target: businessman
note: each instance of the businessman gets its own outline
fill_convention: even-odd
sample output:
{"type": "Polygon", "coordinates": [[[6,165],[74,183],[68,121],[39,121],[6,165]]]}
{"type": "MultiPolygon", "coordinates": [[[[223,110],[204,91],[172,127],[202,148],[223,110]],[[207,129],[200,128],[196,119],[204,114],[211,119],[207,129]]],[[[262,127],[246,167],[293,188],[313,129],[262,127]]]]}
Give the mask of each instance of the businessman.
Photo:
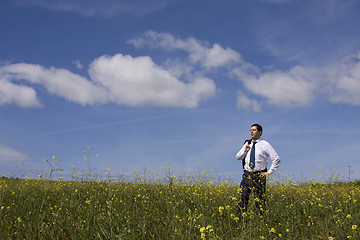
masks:
{"type": "Polygon", "coordinates": [[[261,138],[264,129],[258,124],[253,124],[250,130],[251,140],[246,141],[235,157],[239,160],[243,160],[244,164],[243,168],[244,168],[243,178],[240,185],[240,199],[238,205],[239,207],[238,212],[240,215],[247,210],[250,195],[253,190],[254,193],[255,205],[261,215],[265,212],[265,200],[264,196],[266,188],[266,178],[277,170],[280,164],[280,158],[272,146],[266,141],[261,138]],[[272,159],[272,163],[268,171],[267,168],[268,158],[272,159]]]}

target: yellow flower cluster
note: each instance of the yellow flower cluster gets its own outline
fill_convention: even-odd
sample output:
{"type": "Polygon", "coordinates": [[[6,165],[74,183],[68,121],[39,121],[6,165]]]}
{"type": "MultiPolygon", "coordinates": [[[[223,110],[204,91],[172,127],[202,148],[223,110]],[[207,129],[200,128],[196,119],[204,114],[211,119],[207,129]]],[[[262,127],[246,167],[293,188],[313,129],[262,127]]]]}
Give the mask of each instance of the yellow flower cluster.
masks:
{"type": "Polygon", "coordinates": [[[214,231],[214,230],[211,225],[206,226],[208,227],[201,227],[200,229],[201,237],[200,235],[201,239],[205,240],[206,239],[212,240],[212,238],[211,237],[214,231]]]}

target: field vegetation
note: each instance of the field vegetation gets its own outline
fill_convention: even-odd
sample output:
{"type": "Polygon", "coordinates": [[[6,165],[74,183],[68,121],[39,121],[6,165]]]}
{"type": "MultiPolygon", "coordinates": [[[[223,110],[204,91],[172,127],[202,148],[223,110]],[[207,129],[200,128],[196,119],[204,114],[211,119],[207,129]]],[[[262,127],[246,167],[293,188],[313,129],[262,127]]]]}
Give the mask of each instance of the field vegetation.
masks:
{"type": "Polygon", "coordinates": [[[211,171],[204,170],[193,172],[187,171],[176,175],[171,172],[170,166],[164,166],[165,173],[163,177],[158,174],[147,175],[135,173],[132,179],[110,177],[110,169],[107,170],[105,179],[91,178],[84,179],[84,172],[78,171],[71,180],[45,178],[44,175],[50,176],[61,169],[55,168],[54,161],[49,163],[53,170],[36,178],[16,179],[4,177],[0,178],[0,239],[227,239],[360,239],[360,181],[335,182],[323,182],[310,180],[302,183],[270,179],[267,189],[267,211],[262,217],[255,212],[254,201],[250,201],[249,212],[237,216],[237,205],[239,193],[238,185],[230,176],[216,175],[211,171]]]}

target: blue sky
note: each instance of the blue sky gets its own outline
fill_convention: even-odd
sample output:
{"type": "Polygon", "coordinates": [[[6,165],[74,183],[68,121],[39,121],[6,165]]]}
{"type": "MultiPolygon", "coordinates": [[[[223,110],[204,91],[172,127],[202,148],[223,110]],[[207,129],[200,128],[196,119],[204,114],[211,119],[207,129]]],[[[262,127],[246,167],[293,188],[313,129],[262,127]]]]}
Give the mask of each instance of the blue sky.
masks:
{"type": "Polygon", "coordinates": [[[84,150],[90,151],[93,166],[111,167],[114,175],[125,172],[141,171],[144,166],[150,171],[162,173],[161,166],[171,162],[173,171],[187,169],[213,169],[215,173],[230,173],[237,181],[241,179],[241,162],[236,160],[235,155],[249,135],[250,125],[257,122],[264,127],[263,138],[269,141],[281,157],[280,175],[316,177],[333,176],[348,177],[348,165],[352,166],[351,179],[360,178],[359,150],[360,146],[360,58],[360,1],[320,0],[316,1],[270,0],[238,1],[200,0],[196,1],[96,0],[4,0],[0,4],[0,175],[8,175],[11,168],[17,176],[22,174],[18,161],[30,162],[28,167],[38,172],[47,168],[43,159],[55,156],[62,161],[57,166],[65,168],[64,175],[70,174],[72,165],[84,166],[84,150]]]}

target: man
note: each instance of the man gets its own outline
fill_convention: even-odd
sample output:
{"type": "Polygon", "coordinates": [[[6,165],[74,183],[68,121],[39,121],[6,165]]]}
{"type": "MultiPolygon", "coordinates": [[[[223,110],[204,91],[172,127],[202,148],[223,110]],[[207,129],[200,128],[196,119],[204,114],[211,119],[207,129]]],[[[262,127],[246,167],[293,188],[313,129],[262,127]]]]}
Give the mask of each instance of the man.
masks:
{"type": "Polygon", "coordinates": [[[260,139],[263,132],[262,127],[258,124],[253,124],[251,127],[250,133],[252,140],[246,141],[240,151],[236,155],[237,160],[244,160],[244,169],[243,178],[240,186],[240,190],[239,213],[246,212],[251,192],[253,190],[255,197],[255,204],[261,216],[265,210],[265,200],[264,198],[266,182],[266,178],[277,170],[280,164],[280,159],[278,155],[271,145],[267,141],[260,139]],[[267,165],[269,156],[272,161],[271,168],[267,171],[267,165]]]}

